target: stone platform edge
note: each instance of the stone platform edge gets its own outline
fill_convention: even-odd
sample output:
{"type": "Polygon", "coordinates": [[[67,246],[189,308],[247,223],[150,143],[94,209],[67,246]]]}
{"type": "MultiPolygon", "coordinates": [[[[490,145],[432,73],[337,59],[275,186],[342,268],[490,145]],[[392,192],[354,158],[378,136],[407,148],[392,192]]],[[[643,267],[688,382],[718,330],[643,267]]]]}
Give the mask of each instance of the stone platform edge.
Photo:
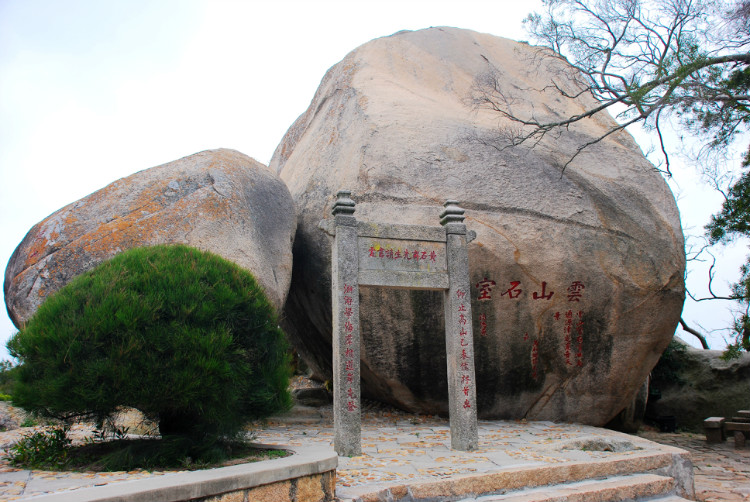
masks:
{"type": "Polygon", "coordinates": [[[397,483],[372,489],[351,490],[341,499],[363,502],[438,500],[443,501],[457,500],[472,497],[503,494],[526,488],[534,488],[594,479],[606,479],[606,477],[639,474],[656,474],[674,479],[673,494],[691,500],[695,499],[693,467],[689,452],[672,446],[659,445],[658,451],[639,452],[618,458],[589,461],[580,461],[542,466],[518,466],[487,473],[471,474],[433,481],[397,483]]]}
{"type": "Polygon", "coordinates": [[[36,502],[182,502],[186,501],[207,502],[228,502],[238,500],[277,500],[285,502],[333,501],[335,494],[335,474],[339,458],[332,449],[325,447],[288,447],[276,445],[257,445],[261,448],[283,449],[294,453],[288,457],[258,462],[204,470],[176,472],[157,477],[114,483],[108,485],[83,488],[41,495],[24,499],[36,502]]]}

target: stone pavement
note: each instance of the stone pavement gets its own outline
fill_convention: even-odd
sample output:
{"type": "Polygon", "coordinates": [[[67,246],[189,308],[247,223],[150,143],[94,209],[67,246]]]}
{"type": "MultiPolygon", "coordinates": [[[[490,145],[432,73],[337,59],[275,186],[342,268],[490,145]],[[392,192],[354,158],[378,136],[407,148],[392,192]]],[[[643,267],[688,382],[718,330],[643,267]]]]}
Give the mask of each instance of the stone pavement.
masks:
{"type": "Polygon", "coordinates": [[[730,502],[750,501],[750,447],[739,449],[734,449],[734,441],[730,439],[722,443],[707,444],[704,434],[684,433],[662,433],[651,431],[642,431],[637,435],[662,444],[672,445],[690,452],[694,468],[696,498],[701,501],[708,502],[730,502]]]}
{"type": "MultiPolygon", "coordinates": [[[[501,468],[547,466],[574,462],[634,457],[659,447],[644,438],[586,426],[545,422],[501,421],[479,421],[479,450],[470,453],[451,450],[447,419],[406,414],[399,412],[380,409],[363,413],[363,456],[349,458],[340,456],[337,478],[337,496],[344,501],[388,487],[416,486],[435,481],[496,471],[501,468]]],[[[646,438],[688,449],[696,455],[696,488],[700,500],[717,501],[750,500],[748,469],[748,450],[734,451],[732,444],[708,445],[698,436],[668,435],[644,432],[646,438]]],[[[18,500],[44,493],[80,487],[114,483],[122,480],[163,475],[163,472],[75,473],[58,473],[15,469],[0,459],[0,500],[18,500]]],[[[331,408],[298,408],[293,415],[272,420],[255,429],[256,442],[269,444],[306,445],[321,444],[332,445],[333,437],[331,408]]],[[[24,430],[0,433],[0,445],[6,444],[24,430]]]]}
{"type": "MultiPolygon", "coordinates": [[[[362,456],[339,458],[336,495],[343,501],[374,494],[390,487],[395,493],[417,485],[429,491],[431,482],[496,472],[502,469],[528,468],[570,463],[633,458],[656,451],[674,451],[638,437],[584,425],[518,421],[479,421],[479,448],[473,452],[452,451],[448,419],[406,414],[391,410],[381,410],[362,413],[362,456]]],[[[298,407],[294,416],[270,422],[256,433],[258,441],[265,444],[301,445],[315,443],[332,444],[333,434],[330,411],[325,408],[310,408],[306,416],[303,408],[298,407]]]]}

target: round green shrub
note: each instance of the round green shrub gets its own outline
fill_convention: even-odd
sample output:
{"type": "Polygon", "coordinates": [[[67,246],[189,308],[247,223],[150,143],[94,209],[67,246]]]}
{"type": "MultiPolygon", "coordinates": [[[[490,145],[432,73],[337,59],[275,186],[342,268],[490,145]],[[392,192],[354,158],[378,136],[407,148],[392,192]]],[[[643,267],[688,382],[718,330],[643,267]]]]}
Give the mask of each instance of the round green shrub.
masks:
{"type": "Polygon", "coordinates": [[[182,245],[130,249],[77,278],[48,298],[24,327],[7,344],[10,354],[19,360],[13,392],[13,403],[43,416],[70,420],[84,418],[103,420],[121,407],[133,407],[159,423],[161,435],[220,436],[236,434],[248,422],[289,408],[291,400],[287,389],[290,375],[288,347],[272,306],[250,273],[223,258],[182,245]]]}

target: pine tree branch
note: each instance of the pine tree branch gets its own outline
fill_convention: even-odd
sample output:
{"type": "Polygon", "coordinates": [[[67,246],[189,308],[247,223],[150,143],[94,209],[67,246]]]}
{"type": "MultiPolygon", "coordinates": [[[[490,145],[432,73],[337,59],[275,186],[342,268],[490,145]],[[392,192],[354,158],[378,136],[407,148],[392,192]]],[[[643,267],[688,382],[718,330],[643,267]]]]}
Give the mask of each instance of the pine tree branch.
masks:
{"type": "Polygon", "coordinates": [[[707,342],[705,337],[699,332],[692,328],[688,326],[682,318],[680,318],[679,322],[683,330],[693,335],[698,338],[704,350],[708,350],[709,346],[707,342]]]}

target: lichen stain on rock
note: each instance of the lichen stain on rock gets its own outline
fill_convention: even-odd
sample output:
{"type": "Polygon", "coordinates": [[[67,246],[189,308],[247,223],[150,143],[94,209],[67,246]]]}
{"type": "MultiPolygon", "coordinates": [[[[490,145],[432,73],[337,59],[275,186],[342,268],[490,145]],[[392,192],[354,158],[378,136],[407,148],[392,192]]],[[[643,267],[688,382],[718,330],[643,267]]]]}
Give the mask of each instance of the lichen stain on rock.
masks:
{"type": "Polygon", "coordinates": [[[5,277],[6,305],[16,326],[30,317],[46,296],[58,290],[77,275],[129,248],[167,243],[183,243],[216,253],[252,271],[277,308],[283,303],[291,276],[291,248],[296,222],[293,202],[287,188],[274,172],[249,157],[232,150],[216,150],[199,153],[176,161],[139,172],[117,181],[54,213],[32,228],[17,249],[7,267],[5,277]],[[256,225],[278,231],[278,235],[262,235],[266,242],[254,242],[260,232],[254,229],[256,225]],[[288,207],[290,211],[260,211],[250,214],[252,208],[269,206],[288,207]]]}
{"type": "Polygon", "coordinates": [[[77,222],[77,218],[68,212],[58,216],[52,215],[33,227],[30,234],[36,233],[37,237],[31,244],[28,251],[27,257],[24,261],[24,269],[29,268],[60,248],[58,244],[58,240],[65,227],[71,226],[77,222]]]}
{"type": "Polygon", "coordinates": [[[39,236],[32,244],[30,248],[26,259],[25,259],[23,268],[25,270],[34,265],[40,260],[46,257],[48,253],[46,251],[50,247],[50,242],[43,236],[39,236]]]}

